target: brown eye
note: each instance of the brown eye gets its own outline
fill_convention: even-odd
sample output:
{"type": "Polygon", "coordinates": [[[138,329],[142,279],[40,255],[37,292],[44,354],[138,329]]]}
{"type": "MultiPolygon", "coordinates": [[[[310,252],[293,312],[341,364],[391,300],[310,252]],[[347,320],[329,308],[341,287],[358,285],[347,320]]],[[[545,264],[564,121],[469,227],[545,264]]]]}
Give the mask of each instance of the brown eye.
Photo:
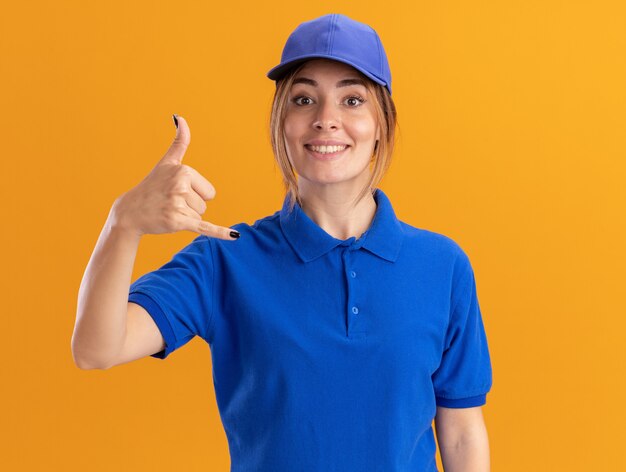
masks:
{"type": "Polygon", "coordinates": [[[297,104],[298,105],[305,105],[309,103],[301,103],[300,100],[312,100],[308,97],[304,96],[298,96],[293,99],[293,102],[297,104]]]}
{"type": "Polygon", "coordinates": [[[359,96],[351,96],[346,98],[346,101],[352,102],[348,104],[351,106],[350,107],[356,108],[365,102],[365,100],[359,96]]]}

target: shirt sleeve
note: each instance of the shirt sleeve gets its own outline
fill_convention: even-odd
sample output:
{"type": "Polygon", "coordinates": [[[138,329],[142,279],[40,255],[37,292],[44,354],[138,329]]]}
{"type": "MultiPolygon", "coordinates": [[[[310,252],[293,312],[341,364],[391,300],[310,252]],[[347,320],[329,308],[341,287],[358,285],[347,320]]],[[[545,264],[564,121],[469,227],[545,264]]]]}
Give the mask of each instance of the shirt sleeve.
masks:
{"type": "Polygon", "coordinates": [[[437,407],[462,408],[480,406],[486,403],[486,396],[492,385],[492,371],[489,350],[477,295],[474,273],[467,255],[462,250],[455,266],[452,286],[450,319],[445,337],[444,348],[440,365],[432,377],[437,407]]]}
{"type": "Polygon", "coordinates": [[[150,356],[164,360],[170,353],[184,345],[197,335],[206,340],[207,330],[211,322],[212,310],[213,263],[210,238],[204,235],[200,235],[172,257],[170,261],[158,269],[143,275],[130,285],[128,301],[141,305],[152,317],[164,338],[166,347],[161,351],[150,356]]]}

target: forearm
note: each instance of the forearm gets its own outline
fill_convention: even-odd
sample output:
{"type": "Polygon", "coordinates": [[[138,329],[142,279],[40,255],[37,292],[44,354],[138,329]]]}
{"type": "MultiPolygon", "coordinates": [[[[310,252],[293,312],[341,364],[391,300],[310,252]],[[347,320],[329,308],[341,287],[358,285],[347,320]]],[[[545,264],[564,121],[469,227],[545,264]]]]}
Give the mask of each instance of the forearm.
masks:
{"type": "Polygon", "coordinates": [[[472,430],[471,434],[463,435],[453,444],[440,444],[440,450],[443,466],[445,472],[490,472],[490,456],[488,438],[486,428],[478,430],[472,430]]]}
{"type": "Polygon", "coordinates": [[[133,267],[140,240],[140,236],[121,228],[115,218],[114,205],[102,230],[83,277],[79,290],[76,320],[72,340],[72,351],[76,364],[82,368],[103,367],[117,354],[122,347],[126,331],[128,295],[133,267]]]}

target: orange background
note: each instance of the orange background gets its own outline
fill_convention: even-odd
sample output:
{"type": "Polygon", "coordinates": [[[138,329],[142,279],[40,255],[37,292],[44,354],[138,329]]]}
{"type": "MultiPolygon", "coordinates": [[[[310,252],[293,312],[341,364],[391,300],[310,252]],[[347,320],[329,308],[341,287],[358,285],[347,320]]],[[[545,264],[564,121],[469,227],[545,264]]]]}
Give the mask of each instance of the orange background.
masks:
{"type": "MultiPolygon", "coordinates": [[[[393,165],[380,186],[389,195],[400,220],[450,236],[464,248],[472,261],[493,364],[494,384],[483,411],[489,434],[492,471],[625,471],[624,436],[626,389],[625,307],[626,179],[626,9],[621,1],[546,1],[387,2],[273,1],[269,7],[256,2],[146,1],[8,3],[0,16],[2,167],[2,340],[0,470],[187,471],[229,470],[228,446],[215,401],[209,347],[198,337],[164,361],[147,358],[104,371],[82,371],[74,365],[70,349],[79,283],[114,198],[139,183],[168,148],[175,133],[171,113],[184,115],[193,135],[184,161],[210,180],[218,192],[204,216],[217,224],[250,223],[279,209],[284,192],[271,151],[267,127],[274,84],[264,74],[277,63],[286,37],[299,23],[326,13],[343,13],[376,28],[388,52],[401,131],[393,165]]],[[[192,232],[143,237],[132,279],[160,266],[196,236],[192,232]]]]}

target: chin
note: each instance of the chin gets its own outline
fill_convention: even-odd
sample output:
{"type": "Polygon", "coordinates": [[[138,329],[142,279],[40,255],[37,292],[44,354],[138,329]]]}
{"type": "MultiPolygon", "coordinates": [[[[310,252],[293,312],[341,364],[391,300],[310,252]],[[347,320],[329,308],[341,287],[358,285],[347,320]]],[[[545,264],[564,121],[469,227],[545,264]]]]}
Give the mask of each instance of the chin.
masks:
{"type": "Polygon", "coordinates": [[[332,166],[323,165],[328,163],[321,163],[322,165],[316,165],[312,166],[308,165],[303,168],[294,167],[299,178],[307,181],[315,185],[327,185],[352,183],[356,185],[360,181],[367,182],[371,173],[369,162],[362,169],[358,169],[355,173],[355,169],[346,169],[344,165],[332,166]]]}
{"type": "Polygon", "coordinates": [[[348,175],[336,175],[325,173],[327,174],[299,174],[299,178],[308,181],[312,184],[317,185],[329,185],[346,184],[350,183],[355,184],[360,180],[358,175],[346,176],[348,175]]]}

